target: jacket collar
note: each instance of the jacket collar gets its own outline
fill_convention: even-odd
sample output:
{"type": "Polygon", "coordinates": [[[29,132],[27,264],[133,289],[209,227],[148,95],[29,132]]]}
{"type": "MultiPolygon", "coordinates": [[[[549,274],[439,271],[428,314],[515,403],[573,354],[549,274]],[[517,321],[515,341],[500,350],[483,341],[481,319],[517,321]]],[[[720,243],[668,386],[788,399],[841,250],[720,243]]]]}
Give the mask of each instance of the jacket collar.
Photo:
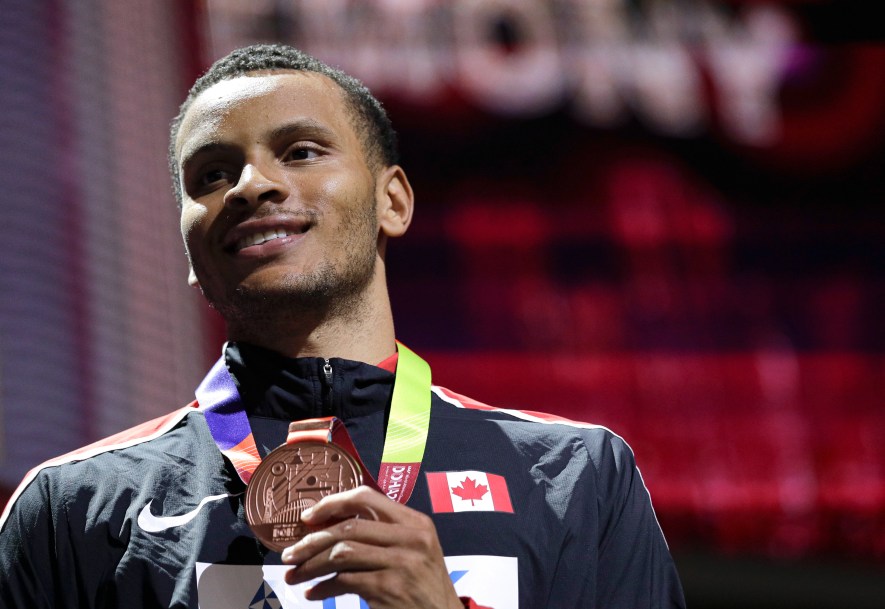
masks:
{"type": "Polygon", "coordinates": [[[267,349],[250,344],[229,342],[225,350],[225,362],[232,376],[249,415],[294,420],[325,416],[336,416],[344,420],[365,415],[388,408],[392,394],[394,374],[384,369],[360,362],[338,358],[289,358],[267,349]],[[329,364],[332,374],[327,374],[329,364]]]}

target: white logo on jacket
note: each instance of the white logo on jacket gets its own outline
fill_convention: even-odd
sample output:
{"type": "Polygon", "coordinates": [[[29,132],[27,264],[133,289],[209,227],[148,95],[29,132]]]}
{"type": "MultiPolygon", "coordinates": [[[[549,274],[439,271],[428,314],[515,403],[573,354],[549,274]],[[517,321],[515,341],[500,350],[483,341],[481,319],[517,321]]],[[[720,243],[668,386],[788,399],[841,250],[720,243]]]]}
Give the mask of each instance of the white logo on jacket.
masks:
{"type": "Polygon", "coordinates": [[[158,533],[171,528],[181,526],[186,524],[193,520],[204,506],[208,503],[231,497],[235,497],[243,493],[236,494],[223,494],[205,497],[198,504],[194,509],[184,514],[173,516],[155,516],[150,509],[152,501],[148,502],[139,514],[137,521],[140,528],[146,532],[151,533],[158,533]]]}
{"type": "MultiPolygon", "coordinates": [[[[354,595],[346,595],[324,601],[307,601],[304,597],[305,590],[314,585],[316,581],[290,586],[284,582],[285,572],[292,567],[276,565],[232,565],[203,563],[197,562],[196,569],[199,608],[204,609],[242,609],[265,599],[269,606],[285,609],[361,609],[360,598],[354,595]]],[[[460,596],[468,596],[481,605],[490,606],[496,609],[518,609],[518,561],[516,557],[476,555],[446,557],[445,561],[456,590],[460,596]]]]}

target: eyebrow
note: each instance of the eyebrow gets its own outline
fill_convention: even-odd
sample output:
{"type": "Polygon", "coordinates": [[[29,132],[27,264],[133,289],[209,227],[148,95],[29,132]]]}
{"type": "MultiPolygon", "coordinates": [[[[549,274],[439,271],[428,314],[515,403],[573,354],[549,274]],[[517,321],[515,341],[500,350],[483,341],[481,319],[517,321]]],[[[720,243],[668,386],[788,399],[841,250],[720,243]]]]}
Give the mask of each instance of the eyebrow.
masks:
{"type": "Polygon", "coordinates": [[[314,137],[327,141],[334,138],[334,132],[323,124],[315,120],[308,118],[304,118],[280,126],[274,129],[270,132],[268,137],[269,141],[273,141],[294,135],[314,137]]]}
{"type": "Polygon", "coordinates": [[[196,158],[201,155],[219,150],[229,150],[231,146],[222,142],[210,141],[193,148],[183,149],[181,152],[179,162],[181,167],[185,167],[196,158]]]}

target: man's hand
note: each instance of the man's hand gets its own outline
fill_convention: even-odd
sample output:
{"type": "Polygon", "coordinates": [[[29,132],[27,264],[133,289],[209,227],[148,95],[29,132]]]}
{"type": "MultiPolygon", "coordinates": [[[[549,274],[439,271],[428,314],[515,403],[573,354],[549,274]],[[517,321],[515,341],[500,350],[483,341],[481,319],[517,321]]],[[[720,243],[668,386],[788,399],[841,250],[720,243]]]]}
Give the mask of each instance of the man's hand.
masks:
{"type": "Polygon", "coordinates": [[[308,535],[282,553],[282,563],[297,565],[286,574],[287,583],[294,584],[335,573],[334,577],[321,582],[306,592],[308,600],[318,600],[349,593],[359,594],[373,609],[464,609],[449,578],[434,525],[428,516],[392,501],[377,491],[362,486],[356,489],[328,496],[302,515],[302,521],[312,527],[328,527],[308,535]]]}

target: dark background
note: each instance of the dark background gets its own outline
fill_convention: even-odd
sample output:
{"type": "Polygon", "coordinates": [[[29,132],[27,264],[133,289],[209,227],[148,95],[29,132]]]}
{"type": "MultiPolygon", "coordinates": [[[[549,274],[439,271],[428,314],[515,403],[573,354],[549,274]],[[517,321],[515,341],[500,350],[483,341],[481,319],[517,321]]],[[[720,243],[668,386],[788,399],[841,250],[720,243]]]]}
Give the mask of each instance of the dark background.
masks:
{"type": "Polygon", "coordinates": [[[181,273],[174,206],[162,175],[164,127],[193,78],[232,46],[260,40],[293,43],[352,72],[379,93],[400,133],[403,163],[417,194],[416,220],[408,235],[389,247],[388,270],[399,338],[430,360],[437,383],[496,406],[546,411],[611,427],[632,445],[677,562],[691,607],[881,607],[885,601],[885,414],[883,410],[885,263],[885,49],[873,2],[612,2],[621,30],[580,25],[597,2],[476,3],[468,17],[458,12],[470,3],[347,3],[319,9],[312,3],[146,2],[58,2],[18,3],[8,14],[56,44],[7,43],[3,101],[32,123],[11,122],[21,138],[2,151],[6,243],[17,243],[54,218],[68,237],[48,248],[13,248],[4,256],[2,374],[3,450],[9,491],[27,466],[190,400],[189,388],[217,354],[222,334],[218,320],[168,276],[181,273]],[[537,50],[538,38],[559,56],[558,92],[533,105],[512,105],[523,89],[483,94],[482,83],[496,76],[470,64],[469,44],[528,89],[520,61],[537,50]],[[722,82],[763,57],[781,63],[771,101],[773,127],[763,136],[741,135],[740,128],[761,128],[764,119],[730,119],[722,82]],[[613,81],[593,70],[579,73],[568,56],[591,47],[618,73],[613,81]],[[695,122],[664,111],[687,74],[697,80],[685,111],[699,111],[695,122]],[[584,93],[611,94],[617,111],[605,118],[588,113],[584,93]],[[87,186],[103,179],[128,196],[103,199],[87,186]],[[104,122],[95,107],[114,107],[130,99],[122,120],[104,122]],[[122,201],[127,206],[109,230],[89,229],[122,201]],[[19,166],[46,148],[69,162],[19,166]],[[402,57],[427,50],[432,65],[420,71],[402,57]],[[711,58],[731,45],[736,49],[725,68],[711,58]],[[103,57],[71,56],[71,40],[103,57]],[[132,341],[101,340],[109,324],[132,341]],[[47,380],[71,389],[43,398],[47,380]],[[40,100],[56,127],[33,140],[46,120],[40,100]],[[44,89],[47,83],[86,82],[91,86],[44,89]],[[84,172],[94,157],[108,174],[84,172]],[[40,197],[35,182],[58,185],[40,197]],[[158,259],[155,250],[173,250],[174,260],[158,259]],[[175,336],[154,334],[176,322],[175,336]],[[131,385],[132,370],[141,371],[142,385],[131,385]],[[662,56],[684,63],[653,63],[662,56]]]}

